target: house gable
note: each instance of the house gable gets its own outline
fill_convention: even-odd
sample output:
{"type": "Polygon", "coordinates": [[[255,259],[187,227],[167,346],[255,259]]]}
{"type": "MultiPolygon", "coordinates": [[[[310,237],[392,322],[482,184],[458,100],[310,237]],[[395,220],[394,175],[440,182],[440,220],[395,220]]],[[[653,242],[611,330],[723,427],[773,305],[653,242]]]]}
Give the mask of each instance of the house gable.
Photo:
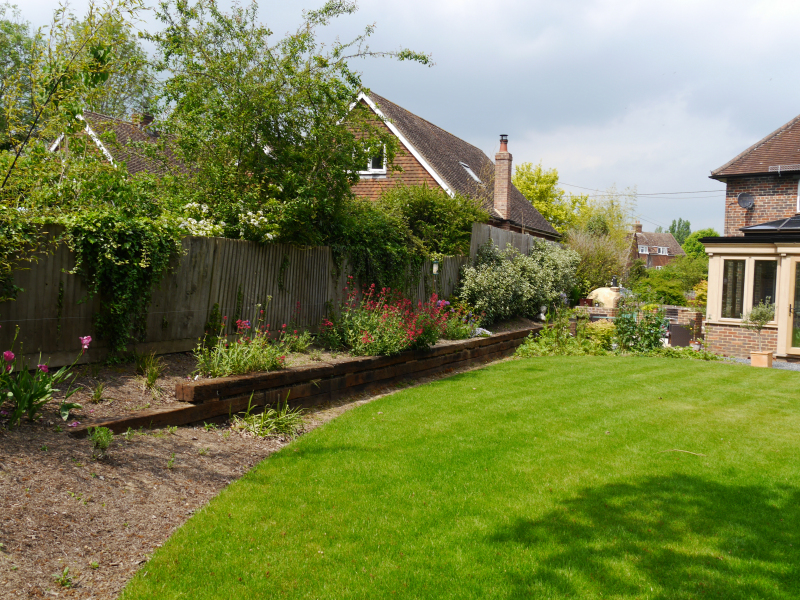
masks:
{"type": "Polygon", "coordinates": [[[790,217],[800,211],[798,201],[800,194],[800,115],[774,131],[711,173],[711,178],[726,183],[725,216],[724,236],[742,236],[741,228],[768,221],[790,217]],[[754,202],[751,208],[742,208],[737,201],[742,193],[751,193],[754,202]]]}
{"type": "MultiPolygon", "coordinates": [[[[393,179],[390,173],[383,179],[371,177],[362,179],[353,189],[357,195],[376,199],[382,190],[399,182],[407,183],[420,176],[420,167],[441,188],[451,194],[456,193],[480,199],[484,207],[489,213],[493,225],[507,229],[522,231],[548,239],[556,239],[561,237],[550,224],[512,184],[508,187],[508,214],[505,218],[496,211],[493,203],[495,165],[483,151],[422,118],[374,93],[360,97],[364,103],[385,120],[386,126],[401,142],[402,148],[415,160],[407,177],[402,173],[393,179]]],[[[403,154],[399,152],[395,162],[405,169],[403,154]]]]}

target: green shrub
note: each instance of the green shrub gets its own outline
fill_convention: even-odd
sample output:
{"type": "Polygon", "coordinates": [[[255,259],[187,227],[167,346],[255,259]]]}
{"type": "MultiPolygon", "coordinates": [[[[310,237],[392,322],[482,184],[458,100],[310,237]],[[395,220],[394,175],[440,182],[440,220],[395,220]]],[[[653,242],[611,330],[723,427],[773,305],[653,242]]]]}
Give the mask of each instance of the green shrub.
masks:
{"type": "Polygon", "coordinates": [[[742,322],[742,326],[746,329],[756,331],[758,339],[759,348],[759,352],[762,351],[762,344],[761,333],[764,326],[775,318],[775,305],[770,302],[770,298],[766,298],[766,302],[761,300],[758,305],[753,307],[751,311],[745,315],[742,322]]]}
{"type": "Polygon", "coordinates": [[[591,341],[604,350],[611,350],[614,341],[616,329],[613,322],[605,319],[588,323],[586,327],[586,335],[591,341]]]}
{"type": "Polygon", "coordinates": [[[575,272],[579,259],[577,253],[556,245],[538,241],[529,255],[523,255],[509,245],[505,251],[499,251],[490,239],[478,252],[473,266],[465,267],[458,296],[484,314],[484,325],[519,316],[536,317],[543,306],[548,307],[565,297],[575,284],[575,272]]]}
{"type": "Polygon", "coordinates": [[[531,333],[517,349],[515,355],[522,358],[542,356],[606,355],[605,349],[586,334],[589,327],[586,323],[588,315],[582,311],[574,311],[562,305],[553,312],[547,325],[541,331],[531,333]],[[576,316],[576,335],[572,336],[570,320],[572,316],[576,316]]]}
{"type": "Polygon", "coordinates": [[[423,186],[395,186],[384,191],[377,205],[387,212],[402,219],[414,237],[422,247],[427,255],[437,254],[450,255],[469,255],[473,222],[487,222],[490,215],[482,208],[479,200],[457,194],[451,196],[442,189],[423,186]]]}
{"type": "Polygon", "coordinates": [[[645,311],[641,313],[635,296],[621,299],[619,310],[615,323],[615,340],[620,350],[627,350],[635,352],[648,352],[663,347],[662,339],[666,336],[668,330],[669,322],[664,316],[662,312],[645,311]]]}
{"type": "Polygon", "coordinates": [[[701,350],[697,351],[689,347],[663,347],[663,346],[647,352],[640,353],[644,356],[654,356],[670,358],[676,358],[712,361],[721,360],[721,357],[705,350],[701,350]]]}
{"type": "Polygon", "coordinates": [[[471,338],[481,323],[480,317],[471,309],[467,306],[463,305],[452,305],[448,302],[445,302],[446,312],[446,320],[442,334],[442,338],[450,340],[458,340],[471,338]]]}

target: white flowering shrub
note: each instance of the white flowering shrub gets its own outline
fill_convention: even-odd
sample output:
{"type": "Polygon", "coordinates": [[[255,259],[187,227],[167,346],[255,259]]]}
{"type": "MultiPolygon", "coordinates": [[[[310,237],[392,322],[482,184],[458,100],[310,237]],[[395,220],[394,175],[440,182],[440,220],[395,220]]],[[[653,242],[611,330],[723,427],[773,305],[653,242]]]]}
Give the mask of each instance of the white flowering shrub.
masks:
{"type": "Polygon", "coordinates": [[[243,211],[240,217],[240,234],[243,239],[264,243],[273,241],[278,236],[278,225],[272,217],[265,215],[261,209],[255,212],[249,211],[243,211]]]}
{"type": "Polygon", "coordinates": [[[478,250],[474,264],[464,269],[461,282],[459,297],[474,308],[477,313],[486,313],[482,323],[487,324],[506,319],[522,316],[533,318],[538,315],[542,306],[549,306],[564,298],[576,283],[576,271],[580,258],[575,251],[556,245],[538,241],[529,255],[523,255],[510,245],[502,252],[490,240],[478,250]]]}
{"type": "Polygon", "coordinates": [[[178,223],[179,227],[185,230],[189,235],[210,237],[223,236],[225,224],[224,222],[214,222],[209,213],[209,209],[207,205],[193,202],[184,206],[184,215],[178,219],[178,223]]]}

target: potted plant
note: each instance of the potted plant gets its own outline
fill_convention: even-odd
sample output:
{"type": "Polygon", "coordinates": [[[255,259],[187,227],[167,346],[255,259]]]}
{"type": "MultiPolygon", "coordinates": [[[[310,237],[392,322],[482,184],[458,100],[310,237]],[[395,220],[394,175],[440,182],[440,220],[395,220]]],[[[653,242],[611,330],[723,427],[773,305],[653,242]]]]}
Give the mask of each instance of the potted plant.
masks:
{"type": "Polygon", "coordinates": [[[751,352],[751,366],[764,367],[768,368],[772,367],[773,351],[762,351],[762,343],[761,334],[762,330],[766,324],[774,320],[775,312],[774,304],[770,303],[767,297],[767,302],[761,301],[745,316],[742,322],[742,326],[746,329],[757,332],[759,350],[751,352]]]}

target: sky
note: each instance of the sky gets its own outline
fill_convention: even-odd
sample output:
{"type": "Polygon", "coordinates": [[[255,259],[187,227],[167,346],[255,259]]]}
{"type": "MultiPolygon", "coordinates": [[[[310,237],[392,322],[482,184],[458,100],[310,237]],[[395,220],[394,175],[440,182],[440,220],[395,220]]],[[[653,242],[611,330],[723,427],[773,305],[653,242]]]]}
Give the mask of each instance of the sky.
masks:
{"type": "MultiPolygon", "coordinates": [[[[385,59],[362,60],[354,64],[370,89],[494,156],[501,132],[507,134],[514,164],[530,162],[557,169],[565,191],[599,193],[613,186],[638,189],[637,213],[647,231],[678,218],[689,219],[694,230],[711,226],[722,232],[724,214],[724,184],[708,178],[710,172],[800,113],[797,91],[797,56],[800,43],[800,2],[781,0],[558,0],[497,0],[491,2],[468,0],[360,0],[358,12],[333,22],[325,35],[348,40],[373,23],[377,26],[369,44],[373,50],[396,50],[404,46],[431,54],[436,66],[428,67],[385,59]]],[[[301,22],[303,8],[317,8],[322,2],[259,1],[260,19],[279,35],[295,29],[301,22]]],[[[24,17],[36,25],[45,25],[57,4],[51,0],[28,0],[19,3],[24,17]]],[[[70,5],[75,14],[82,14],[87,0],[77,0],[70,5]]],[[[155,21],[147,17],[145,27],[157,27],[155,21]]]]}

